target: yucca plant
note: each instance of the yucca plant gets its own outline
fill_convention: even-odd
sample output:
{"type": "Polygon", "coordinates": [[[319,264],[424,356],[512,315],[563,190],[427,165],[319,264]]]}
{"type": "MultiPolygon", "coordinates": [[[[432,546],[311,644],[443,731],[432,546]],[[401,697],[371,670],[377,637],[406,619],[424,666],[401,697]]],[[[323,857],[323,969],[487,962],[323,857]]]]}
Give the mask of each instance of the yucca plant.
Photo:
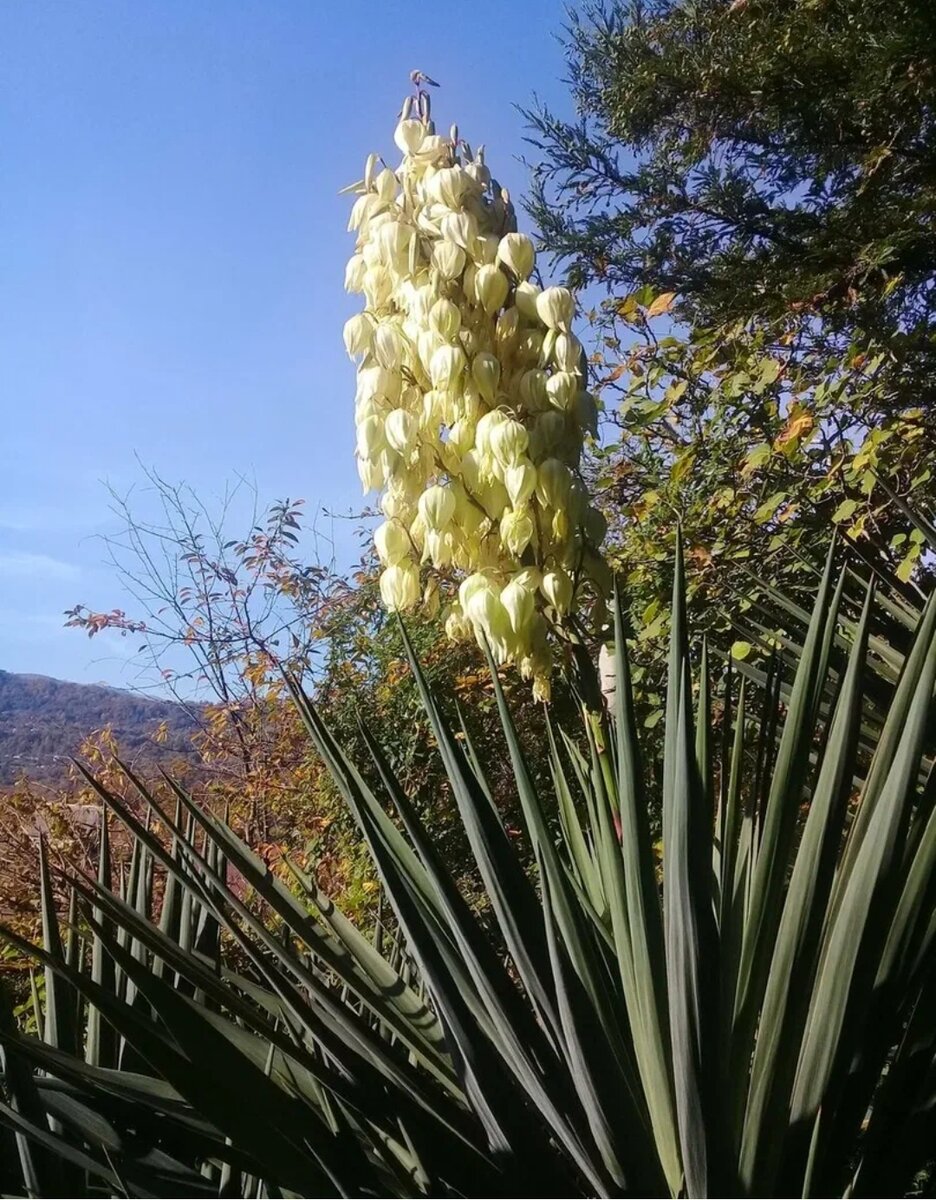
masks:
{"type": "Polygon", "coordinates": [[[98,879],[73,874],[68,921],[56,920],[48,868],[42,862],[43,945],[8,938],[45,968],[45,1002],[36,1001],[39,1037],[16,1030],[10,1012],[2,1018],[2,1191],[15,1195],[894,1196],[925,1193],[936,1132],[936,820],[929,752],[936,662],[936,604],[926,605],[869,758],[859,733],[875,598],[867,595],[829,706],[830,659],[842,634],[830,556],[785,701],[729,674],[715,704],[706,654],[692,670],[681,567],[676,566],[662,781],[663,856],[658,864],[650,830],[651,794],[641,760],[620,611],[615,644],[617,683],[611,720],[587,712],[582,742],[543,726],[551,747],[553,792],[537,794],[495,674],[494,684],[532,867],[502,822],[483,764],[501,748],[477,747],[451,723],[410,659],[488,900],[481,913],[468,905],[371,730],[362,730],[373,761],[362,769],[350,761],[298,684],[291,687],[301,715],[366,837],[393,919],[365,937],[296,866],[288,887],[229,828],[178,787],[172,814],[127,773],[172,844],[100,784],[100,799],[136,839],[131,871],[115,882],[104,821],[98,879]]]}

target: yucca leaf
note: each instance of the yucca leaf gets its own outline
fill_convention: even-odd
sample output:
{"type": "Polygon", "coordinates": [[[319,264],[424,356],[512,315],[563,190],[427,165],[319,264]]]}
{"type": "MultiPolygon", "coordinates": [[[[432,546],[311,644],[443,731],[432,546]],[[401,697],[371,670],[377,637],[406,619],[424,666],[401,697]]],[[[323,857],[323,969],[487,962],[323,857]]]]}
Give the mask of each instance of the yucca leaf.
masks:
{"type": "MultiPolygon", "coordinates": [[[[827,936],[824,957],[812,996],[791,1106],[791,1118],[797,1128],[813,1120],[828,1096],[836,1096],[866,1017],[875,974],[871,966],[884,947],[899,897],[895,872],[900,863],[901,833],[906,830],[936,679],[936,639],[930,631],[924,648],[925,656],[887,777],[883,784],[827,936]]],[[[820,1141],[813,1178],[817,1178],[824,1167],[823,1145],[820,1141]]]]}
{"type": "MultiPolygon", "coordinates": [[[[733,1036],[732,1074],[737,1086],[733,1097],[735,1120],[743,1113],[745,1083],[753,1047],[754,1035],[773,947],[782,912],[783,892],[790,860],[796,820],[809,770],[809,749],[814,731],[814,710],[822,683],[820,670],[828,652],[828,626],[837,619],[831,601],[834,543],[829,553],[796,675],[776,758],[768,777],[771,781],[763,817],[763,832],[756,854],[749,910],[745,925],[735,1007],[735,1028],[733,1036]]],[[[774,739],[768,725],[765,753],[770,754],[774,739]]]]}
{"type": "Polygon", "coordinates": [[[621,877],[614,871],[617,919],[616,942],[634,1047],[662,1167],[671,1191],[677,1193],[683,1175],[673,1089],[664,943],[659,890],[655,875],[647,813],[647,798],[643,787],[631,676],[625,640],[620,596],[615,594],[615,731],[618,814],[621,826],[620,853],[621,877]],[[624,896],[618,895],[622,875],[624,896]]]}
{"type": "Polygon", "coordinates": [[[774,1187],[774,1175],[783,1149],[779,1139],[770,1137],[770,1130],[780,1124],[787,1110],[816,964],[816,959],[841,840],[845,808],[851,788],[861,707],[861,689],[873,592],[869,591],[839,698],[784,902],[765,992],[753,1062],[740,1156],[741,1186],[755,1194],[770,1194],[774,1187]]]}
{"type": "Polygon", "coordinates": [[[539,903],[510,843],[499,817],[471,774],[465,770],[464,760],[422,673],[405,629],[401,624],[403,642],[472,850],[505,940],[526,989],[544,1018],[554,1031],[558,1028],[558,1020],[539,903]]]}

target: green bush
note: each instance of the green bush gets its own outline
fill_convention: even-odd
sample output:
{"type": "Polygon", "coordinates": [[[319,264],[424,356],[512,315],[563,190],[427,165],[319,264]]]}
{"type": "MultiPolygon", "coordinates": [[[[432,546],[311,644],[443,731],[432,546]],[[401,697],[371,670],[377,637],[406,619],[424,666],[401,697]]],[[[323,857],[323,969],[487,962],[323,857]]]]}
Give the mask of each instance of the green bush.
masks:
{"type": "Polygon", "coordinates": [[[705,656],[694,673],[688,645],[682,567],[676,568],[660,797],[641,763],[619,611],[613,719],[585,712],[588,754],[544,723],[553,773],[550,789],[535,785],[495,674],[495,687],[522,828],[504,827],[484,767],[504,754],[453,729],[411,654],[411,664],[487,899],[481,912],[469,907],[372,731],[361,733],[372,760],[365,770],[350,761],[299,687],[292,687],[303,721],[365,837],[394,918],[366,937],[297,868],[293,890],[180,787],[174,815],[145,793],[147,821],[98,783],[100,798],[137,840],[132,869],[119,883],[112,878],[105,835],[98,880],[74,874],[72,916],[60,930],[43,862],[44,945],[8,940],[41,962],[46,981],[34,1035],[2,1016],[2,1191],[17,1195],[774,1196],[901,1196],[924,1179],[936,1129],[936,973],[933,962],[936,825],[928,751],[936,664],[936,603],[927,604],[870,748],[864,700],[876,605],[869,592],[858,623],[840,620],[830,558],[801,647],[778,652],[791,682],[762,691],[745,678],[712,695],[705,656]],[[661,799],[665,853],[660,863],[647,815],[661,799]]]}

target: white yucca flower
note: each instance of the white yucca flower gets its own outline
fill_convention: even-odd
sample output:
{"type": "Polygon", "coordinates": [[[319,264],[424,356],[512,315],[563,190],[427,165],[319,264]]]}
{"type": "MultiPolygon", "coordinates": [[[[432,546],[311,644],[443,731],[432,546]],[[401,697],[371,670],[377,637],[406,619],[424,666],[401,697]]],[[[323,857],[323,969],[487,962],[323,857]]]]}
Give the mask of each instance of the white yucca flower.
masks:
{"type": "Polygon", "coordinates": [[[383,603],[398,612],[421,605],[430,616],[440,609],[440,587],[447,597],[446,633],[455,640],[483,635],[499,663],[516,662],[538,699],[549,699],[553,631],[586,603],[601,605],[610,574],[599,550],[606,526],[589,501],[579,470],[585,434],[597,431],[598,404],[585,388],[583,347],[572,331],[576,298],[566,287],[542,287],[535,280],[536,254],[532,239],[517,231],[513,206],[483,160],[456,133],[446,138],[436,134],[425,92],[407,100],[393,137],[403,159],[395,169],[369,156],[348,223],[357,240],[345,274],[345,289],[364,297],[364,309],[344,325],[346,351],[359,364],[355,410],[358,469],[365,491],[381,490],[380,507],[386,519],[375,531],[383,603]],[[430,574],[424,589],[419,578],[422,563],[430,574]]]}

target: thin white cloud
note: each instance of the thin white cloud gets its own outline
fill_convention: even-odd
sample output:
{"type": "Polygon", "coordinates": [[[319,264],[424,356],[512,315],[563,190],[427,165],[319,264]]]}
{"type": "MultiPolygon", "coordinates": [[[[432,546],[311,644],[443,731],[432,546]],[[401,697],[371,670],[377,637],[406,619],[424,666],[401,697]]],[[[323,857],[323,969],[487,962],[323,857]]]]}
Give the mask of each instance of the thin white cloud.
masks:
{"type": "Polygon", "coordinates": [[[5,578],[51,579],[66,580],[79,578],[80,570],[76,565],[60,560],[48,555],[25,552],[0,552],[0,579],[5,578]]]}

